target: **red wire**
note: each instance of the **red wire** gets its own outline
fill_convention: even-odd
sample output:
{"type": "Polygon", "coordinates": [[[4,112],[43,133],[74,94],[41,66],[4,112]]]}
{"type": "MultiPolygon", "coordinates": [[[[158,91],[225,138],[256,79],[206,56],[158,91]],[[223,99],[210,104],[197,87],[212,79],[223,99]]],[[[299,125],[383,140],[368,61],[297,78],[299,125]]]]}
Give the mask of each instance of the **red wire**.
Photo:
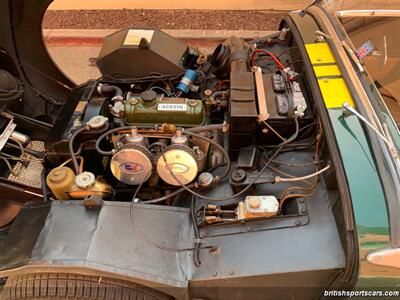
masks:
{"type": "Polygon", "coordinates": [[[262,53],[267,55],[271,57],[271,58],[275,63],[280,70],[286,69],[285,68],[285,67],[281,62],[274,54],[269,51],[260,49],[257,49],[253,51],[251,58],[251,63],[253,67],[256,64],[254,63],[255,55],[258,53],[262,53]]]}

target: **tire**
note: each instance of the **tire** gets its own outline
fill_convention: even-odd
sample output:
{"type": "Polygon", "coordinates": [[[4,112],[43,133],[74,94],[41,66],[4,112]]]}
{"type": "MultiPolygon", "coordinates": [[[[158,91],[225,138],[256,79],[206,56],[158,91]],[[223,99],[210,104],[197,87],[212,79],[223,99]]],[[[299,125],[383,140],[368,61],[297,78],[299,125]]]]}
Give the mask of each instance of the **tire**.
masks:
{"type": "Polygon", "coordinates": [[[173,298],[165,294],[138,284],[120,280],[95,276],[88,276],[75,274],[59,273],[38,273],[32,274],[13,276],[8,278],[3,290],[3,294],[0,298],[2,300],[33,299],[53,299],[66,300],[77,299],[100,300],[172,300],[173,298]]]}

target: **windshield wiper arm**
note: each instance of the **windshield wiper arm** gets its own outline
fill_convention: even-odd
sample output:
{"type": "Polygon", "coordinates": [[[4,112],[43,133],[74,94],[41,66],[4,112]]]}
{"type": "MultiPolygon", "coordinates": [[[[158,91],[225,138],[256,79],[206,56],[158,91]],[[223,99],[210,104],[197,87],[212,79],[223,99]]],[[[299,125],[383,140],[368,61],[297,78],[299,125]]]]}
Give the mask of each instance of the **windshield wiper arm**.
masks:
{"type": "MultiPolygon", "coordinates": [[[[388,147],[390,153],[392,157],[396,163],[398,170],[400,167],[400,159],[395,145],[390,135],[389,130],[385,130],[384,134],[382,133],[374,126],[363,116],[353,107],[348,103],[344,101],[343,105],[343,109],[346,111],[350,112],[356,116],[369,127],[383,140],[388,147]]],[[[387,125],[385,122],[383,125],[383,129],[387,129],[387,125]]]]}

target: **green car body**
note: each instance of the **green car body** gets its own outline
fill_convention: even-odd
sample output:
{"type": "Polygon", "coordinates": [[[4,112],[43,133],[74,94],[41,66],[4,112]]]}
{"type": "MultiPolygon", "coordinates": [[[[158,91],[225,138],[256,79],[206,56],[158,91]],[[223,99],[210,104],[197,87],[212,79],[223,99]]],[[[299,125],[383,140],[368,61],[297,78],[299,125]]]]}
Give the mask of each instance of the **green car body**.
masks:
{"type": "MultiPolygon", "coordinates": [[[[377,164],[380,157],[373,148],[371,138],[366,130],[364,122],[354,115],[344,116],[342,107],[325,108],[333,130],[345,173],[349,194],[351,198],[355,229],[358,240],[358,253],[353,254],[358,256],[358,277],[355,285],[356,289],[378,289],[397,290],[400,282],[400,255],[395,254],[388,265],[383,265],[384,255],[372,258],[368,257],[372,253],[389,250],[395,253],[399,250],[394,234],[399,230],[392,225],[398,221],[390,219],[398,219],[398,211],[392,211],[399,206],[399,198],[386,196],[384,185],[394,185],[388,182],[377,164]]],[[[323,22],[320,17],[326,18],[325,22],[334,25],[340,24],[338,20],[328,14],[323,3],[318,3],[300,15],[296,12],[290,15],[296,24],[305,44],[319,43],[316,31],[324,33],[326,28],[320,26],[323,22]]],[[[372,79],[365,72],[359,76],[364,83],[365,88],[369,93],[371,102],[375,104],[390,131],[394,145],[399,151],[400,147],[400,135],[395,123],[381,97],[372,79]]],[[[337,53],[334,41],[329,44],[333,53],[337,53]]],[[[355,65],[342,64],[341,68],[356,68],[355,65]]],[[[399,177],[392,178],[394,183],[398,183],[399,177]]],[[[334,37],[328,36],[330,42],[334,37]]],[[[352,84],[348,80],[346,85],[352,84]]],[[[336,97],[341,97],[339,92],[336,97]]],[[[345,34],[342,30],[341,34],[345,34]]]]}

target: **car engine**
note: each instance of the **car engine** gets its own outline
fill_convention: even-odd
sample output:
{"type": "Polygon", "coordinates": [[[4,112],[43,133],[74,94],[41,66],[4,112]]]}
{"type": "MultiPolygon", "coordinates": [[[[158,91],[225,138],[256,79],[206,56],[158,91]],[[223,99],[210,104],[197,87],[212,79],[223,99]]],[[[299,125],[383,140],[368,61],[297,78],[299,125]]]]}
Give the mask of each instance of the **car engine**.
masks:
{"type": "Polygon", "coordinates": [[[9,159],[16,158],[18,149],[28,149],[29,135],[15,131],[12,117],[3,112],[3,140],[7,140],[7,148],[10,152],[4,158],[11,170],[8,180],[44,190],[46,199],[83,201],[87,207],[101,207],[103,201],[131,201],[135,203],[157,204],[188,207],[190,198],[199,200],[196,205],[196,217],[199,224],[205,226],[305,213],[300,198],[315,191],[317,183],[306,180],[328,170],[330,165],[319,159],[318,149],[322,136],[318,119],[314,116],[312,103],[297,49],[287,27],[279,32],[264,39],[249,41],[234,36],[219,45],[212,54],[206,54],[158,30],[126,29],[107,37],[96,63],[103,76],[77,88],[75,96],[69,99],[55,119],[51,132],[38,149],[25,150],[32,159],[31,163],[22,162],[19,168],[35,168],[44,174],[42,185],[19,180],[20,175],[9,159]],[[293,187],[289,182],[308,182],[306,187],[296,187],[307,192],[293,197],[290,192],[293,187]],[[290,174],[290,167],[304,172],[290,174]],[[43,167],[35,161],[39,157],[43,162],[43,167]],[[286,154],[286,161],[279,158],[286,154]]]}

